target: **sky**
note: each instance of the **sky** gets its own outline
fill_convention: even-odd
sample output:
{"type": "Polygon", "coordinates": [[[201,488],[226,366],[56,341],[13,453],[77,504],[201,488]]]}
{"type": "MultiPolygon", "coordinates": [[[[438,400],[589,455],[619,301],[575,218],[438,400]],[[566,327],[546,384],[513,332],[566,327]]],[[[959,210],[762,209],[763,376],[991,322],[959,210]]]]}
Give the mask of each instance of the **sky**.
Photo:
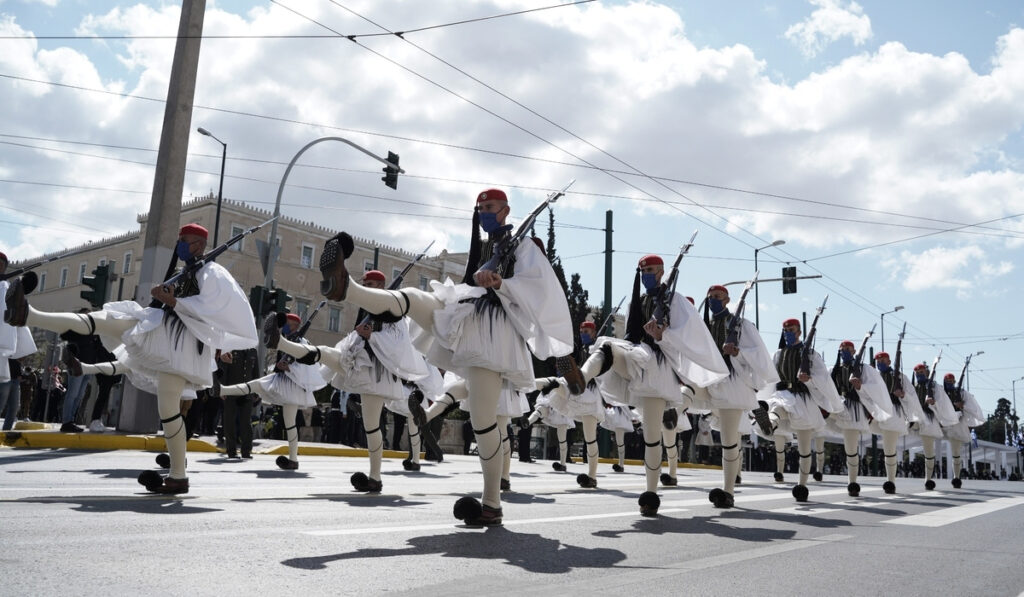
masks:
{"type": "MultiPolygon", "coordinates": [[[[341,136],[380,156],[394,150],[406,171],[394,191],[383,186],[379,163],[341,143],[322,143],[301,156],[282,198],[282,213],[416,252],[435,239],[435,250],[465,251],[474,196],[489,186],[507,190],[514,218],[532,210],[548,192],[576,179],[568,194],[554,205],[556,246],[566,272],[579,274],[595,305],[603,299],[605,213],[613,211],[613,304],[630,291],[637,258],[655,252],[669,261],[696,229],[696,243],[680,267],[678,291],[701,298],[709,284],[746,281],[754,274],[754,251],[782,239],[786,244],[757,252],[761,278],[779,277],[784,265],[821,278],[799,281],[797,294],[783,295],[779,283],[764,283],[745,313],[759,316],[765,342],[774,349],[782,319],[808,315],[829,295],[815,344],[830,363],[841,339],[861,340],[886,311],[884,342],[890,353],[905,321],[904,363],[930,362],[943,350],[939,373],[958,373],[973,353],[968,384],[987,413],[1024,378],[1020,259],[1024,237],[1024,4],[1017,2],[791,0],[786,2],[559,2],[555,0],[278,0],[208,0],[192,120],[228,145],[223,196],[271,210],[286,165],[310,140],[341,136]]],[[[181,3],[89,0],[0,0],[0,248],[16,261],[131,230],[148,209],[181,3]]],[[[195,133],[190,136],[184,199],[217,191],[222,146],[195,133]]],[[[882,348],[878,330],[869,344],[882,348]]]]}

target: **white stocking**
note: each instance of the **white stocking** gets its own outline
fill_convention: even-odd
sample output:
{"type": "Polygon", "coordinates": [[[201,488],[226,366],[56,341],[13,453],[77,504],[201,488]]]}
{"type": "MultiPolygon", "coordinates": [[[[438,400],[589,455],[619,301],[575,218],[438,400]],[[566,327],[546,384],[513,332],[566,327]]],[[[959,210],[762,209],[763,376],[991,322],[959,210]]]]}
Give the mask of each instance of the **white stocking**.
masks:
{"type": "Polygon", "coordinates": [[[221,396],[242,396],[254,393],[253,388],[248,381],[244,383],[224,386],[219,387],[221,396]]]}
{"type": "Polygon", "coordinates": [[[724,491],[730,494],[734,494],[735,481],[740,472],[741,462],[741,451],[739,445],[740,438],[739,429],[739,424],[743,411],[738,409],[720,409],[718,413],[722,447],[722,464],[724,476],[724,491]]]}
{"type": "Polygon", "coordinates": [[[98,374],[102,375],[113,376],[125,373],[126,367],[119,361],[113,361],[94,364],[81,363],[83,375],[94,375],[98,374]]]}
{"type": "Polygon", "coordinates": [[[665,449],[666,457],[669,469],[669,476],[675,479],[677,475],[678,459],[677,435],[674,428],[670,430],[665,428],[663,423],[661,426],[662,442],[665,449]]]}
{"type": "Polygon", "coordinates": [[[406,314],[427,332],[433,333],[433,312],[444,307],[444,303],[432,293],[413,288],[405,288],[400,291],[367,288],[359,284],[351,277],[345,300],[374,314],[379,314],[386,311],[393,315],[402,316],[406,314]],[[408,299],[408,309],[402,296],[408,299]]]}
{"type": "Polygon", "coordinates": [[[434,402],[426,411],[426,415],[427,421],[430,421],[444,413],[449,408],[455,404],[457,399],[453,392],[455,388],[452,388],[451,390],[441,397],[434,401],[434,402]]]}
{"type": "Polygon", "coordinates": [[[931,480],[933,475],[935,463],[935,438],[924,436],[921,437],[925,461],[925,477],[926,481],[931,480]]]}
{"type": "Polygon", "coordinates": [[[380,475],[383,446],[383,434],[380,429],[381,414],[385,400],[382,396],[370,394],[362,394],[361,402],[364,430],[365,430],[370,467],[369,478],[378,481],[382,480],[380,475]]]}
{"type": "Polygon", "coordinates": [[[950,445],[952,453],[953,465],[953,470],[951,476],[950,474],[951,479],[958,479],[960,476],[961,464],[962,442],[958,440],[950,439],[950,445]]]}
{"type": "Polygon", "coordinates": [[[415,463],[420,463],[421,439],[420,430],[411,416],[407,418],[407,426],[409,437],[411,457],[411,461],[415,463]]]}
{"type": "Polygon", "coordinates": [[[657,397],[643,397],[643,420],[642,425],[645,444],[644,460],[646,479],[646,491],[657,492],[661,468],[662,440],[663,414],[665,410],[665,400],[657,397]]]}
{"type": "Polygon", "coordinates": [[[563,466],[567,461],[568,452],[567,433],[567,426],[563,425],[559,425],[555,427],[556,431],[556,434],[559,446],[559,454],[560,462],[563,466]]]}
{"type": "Polygon", "coordinates": [[[503,455],[502,462],[502,470],[501,479],[510,480],[510,468],[512,449],[510,436],[508,434],[508,426],[512,417],[504,415],[497,415],[497,421],[503,455]]]}
{"type": "Polygon", "coordinates": [[[897,451],[899,432],[895,431],[887,431],[883,430],[882,434],[883,444],[883,453],[887,480],[891,482],[895,481],[897,470],[897,451]]]}
{"type": "Polygon", "coordinates": [[[814,438],[814,448],[817,470],[818,473],[824,474],[825,444],[825,439],[822,435],[814,438]]]}
{"type": "Polygon", "coordinates": [[[788,437],[785,435],[774,435],[774,447],[776,458],[776,462],[777,472],[781,474],[785,472],[785,467],[786,453],[785,448],[788,437]]]}
{"type": "Polygon", "coordinates": [[[295,404],[286,404],[282,406],[282,412],[285,428],[286,438],[288,442],[289,450],[289,459],[294,462],[297,462],[298,448],[298,432],[296,424],[298,406],[295,404]]]}
{"type": "Polygon", "coordinates": [[[796,432],[798,444],[799,464],[799,480],[798,484],[806,486],[811,467],[811,454],[813,434],[814,430],[801,430],[796,432]]]}
{"type": "MultiPolygon", "coordinates": [[[[601,369],[605,359],[604,354],[601,350],[596,350],[590,354],[588,358],[580,369],[585,381],[588,382],[596,377],[601,369]]],[[[609,343],[613,358],[611,370],[620,376],[627,380],[631,379],[628,368],[625,349],[614,343],[609,343]]]]}
{"type": "Polygon", "coordinates": [[[625,453],[625,430],[617,429],[615,432],[617,446],[618,462],[620,467],[624,467],[625,453]]]}
{"type": "Polygon", "coordinates": [[[476,367],[472,367],[467,370],[466,380],[469,394],[470,418],[477,444],[481,467],[484,479],[481,502],[489,507],[500,508],[500,483],[503,465],[501,441],[497,426],[497,410],[502,384],[502,377],[496,372],[476,367]]]}
{"type": "Polygon", "coordinates": [[[857,430],[845,429],[843,431],[844,448],[848,470],[849,483],[856,483],[859,472],[859,441],[860,435],[857,430]]]}
{"type": "Polygon", "coordinates": [[[97,334],[119,338],[139,322],[135,319],[116,319],[110,316],[104,311],[98,311],[87,314],[67,313],[49,313],[39,311],[30,306],[28,312],[26,325],[30,327],[37,327],[59,333],[71,331],[84,335],[97,334]],[[89,316],[91,316],[95,329],[89,324],[89,316]]]}
{"type": "Polygon", "coordinates": [[[186,462],[187,441],[184,420],[181,414],[181,398],[186,385],[186,380],[176,375],[160,372],[158,376],[157,407],[163,428],[166,447],[171,463],[169,477],[175,479],[187,479],[186,462]]]}
{"type": "Polygon", "coordinates": [[[589,415],[584,415],[582,419],[582,423],[585,445],[588,461],[588,476],[596,479],[599,459],[599,450],[597,442],[597,421],[596,417],[589,415]]]}

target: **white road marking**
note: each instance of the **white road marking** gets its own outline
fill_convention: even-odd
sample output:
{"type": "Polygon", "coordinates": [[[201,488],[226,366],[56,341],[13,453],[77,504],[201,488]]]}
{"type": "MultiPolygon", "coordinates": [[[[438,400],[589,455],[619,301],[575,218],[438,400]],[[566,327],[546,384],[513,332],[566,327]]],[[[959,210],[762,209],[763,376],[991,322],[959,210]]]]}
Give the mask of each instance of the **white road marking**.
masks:
{"type": "Polygon", "coordinates": [[[1001,498],[975,503],[941,509],[891,520],[885,520],[884,523],[928,527],[939,527],[1015,506],[1024,504],[1024,497],[1013,497],[1009,498],[1001,498]]]}

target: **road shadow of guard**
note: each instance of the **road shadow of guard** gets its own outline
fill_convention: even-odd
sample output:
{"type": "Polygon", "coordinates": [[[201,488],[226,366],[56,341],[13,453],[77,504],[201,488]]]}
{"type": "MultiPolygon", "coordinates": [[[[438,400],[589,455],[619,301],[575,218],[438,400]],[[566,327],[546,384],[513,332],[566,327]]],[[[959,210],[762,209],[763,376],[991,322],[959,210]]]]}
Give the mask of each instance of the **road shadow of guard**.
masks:
{"type": "Polygon", "coordinates": [[[482,532],[459,532],[418,537],[408,540],[409,547],[399,549],[369,548],[343,553],[283,560],[282,565],[307,570],[324,570],[333,562],[358,559],[407,556],[412,557],[428,554],[437,554],[444,557],[495,560],[501,561],[529,572],[554,574],[565,573],[577,568],[605,568],[612,567],[626,559],[626,554],[618,550],[606,548],[587,548],[564,544],[537,534],[515,533],[503,527],[491,527],[482,532]]]}
{"type": "Polygon", "coordinates": [[[796,534],[796,530],[775,529],[753,526],[735,526],[728,523],[729,519],[738,520],[762,521],[766,519],[820,528],[833,528],[851,525],[848,521],[818,517],[758,512],[745,512],[741,510],[734,510],[727,513],[686,518],[659,517],[637,520],[632,523],[632,528],[616,530],[603,530],[592,533],[595,537],[618,538],[626,534],[637,533],[657,535],[670,534],[687,534],[706,535],[752,542],[771,542],[792,539],[796,534]]]}
{"type": "Polygon", "coordinates": [[[187,500],[194,499],[182,496],[164,496],[152,494],[139,494],[131,496],[78,496],[22,498],[16,502],[48,504],[65,504],[72,507],[74,511],[89,513],[111,513],[130,512],[140,514],[200,514],[222,511],[217,508],[201,507],[190,505],[187,500]]]}

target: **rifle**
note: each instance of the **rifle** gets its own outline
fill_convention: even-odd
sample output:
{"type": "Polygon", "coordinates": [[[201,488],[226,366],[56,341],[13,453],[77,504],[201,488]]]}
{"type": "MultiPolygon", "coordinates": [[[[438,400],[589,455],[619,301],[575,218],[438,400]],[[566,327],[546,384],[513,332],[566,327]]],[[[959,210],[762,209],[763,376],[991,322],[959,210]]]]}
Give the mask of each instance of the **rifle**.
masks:
{"type": "MultiPolygon", "coordinates": [[[[91,250],[91,248],[87,248],[77,251],[67,252],[44,259],[29,265],[23,266],[15,270],[0,274],[0,281],[4,281],[23,274],[51,262],[80,254],[91,250]]],[[[29,292],[26,289],[26,294],[29,292]]]]}
{"type": "Polygon", "coordinates": [[[800,358],[800,366],[798,372],[800,374],[810,375],[810,355],[813,350],[813,343],[816,333],[816,327],[820,317],[825,308],[829,295],[826,295],[821,305],[816,311],[816,313],[802,347],[800,358]]]}
{"type": "MultiPolygon", "coordinates": [[[[288,335],[288,340],[295,342],[304,337],[310,326],[312,321],[318,313],[326,304],[326,300],[321,300],[313,312],[308,315],[306,319],[296,331],[288,335]]],[[[295,358],[289,355],[284,355],[278,362],[284,362],[289,364],[295,361],[295,358]]]]}
{"type": "Polygon", "coordinates": [[[234,244],[268,224],[275,220],[280,216],[275,216],[269,220],[241,232],[219,246],[213,249],[191,263],[187,263],[179,272],[170,278],[163,282],[163,286],[169,286],[173,287],[180,279],[198,270],[204,265],[215,260],[220,255],[234,244]]]}
{"type": "Polygon", "coordinates": [[[560,190],[552,193],[525,218],[516,231],[498,240],[494,246],[492,256],[486,263],[479,267],[477,271],[492,271],[501,275],[506,271],[510,260],[521,241],[526,238],[536,219],[542,211],[559,198],[564,195],[567,189],[575,183],[575,179],[572,180],[560,190]]]}
{"type": "Polygon", "coordinates": [[[674,293],[678,278],[678,270],[680,263],[683,258],[693,246],[698,230],[695,230],[688,242],[682,246],[673,264],[668,280],[655,298],[652,319],[660,325],[665,326],[669,324],[668,318],[669,314],[669,301],[674,293]]]}
{"type": "Polygon", "coordinates": [[[747,282],[742,292],[726,331],[725,340],[725,344],[729,344],[738,345],[740,332],[741,316],[745,306],[745,300],[749,291],[756,283],[759,274],[756,270],[753,278],[747,282]]]}
{"type": "MultiPolygon", "coordinates": [[[[435,241],[431,241],[431,243],[419,254],[410,262],[405,267],[392,281],[388,288],[390,290],[394,290],[400,287],[405,275],[411,270],[413,266],[417,263],[426,255],[427,251],[431,248],[435,241]]],[[[356,327],[358,327],[368,324],[372,316],[373,315],[369,314],[358,323],[356,327]]]]}
{"type": "Polygon", "coordinates": [[[937,366],[941,359],[942,353],[941,349],[934,361],[929,377],[926,388],[926,398],[930,398],[934,400],[934,394],[933,390],[934,384],[934,380],[937,370],[937,366]]]}
{"type": "Polygon", "coordinates": [[[903,339],[905,335],[906,326],[906,322],[904,322],[902,331],[899,334],[895,360],[893,363],[893,369],[894,373],[893,378],[893,392],[903,390],[902,361],[901,349],[903,339]]]}
{"type": "Polygon", "coordinates": [[[956,396],[957,400],[953,401],[954,408],[959,411],[961,411],[963,406],[963,399],[962,391],[966,372],[970,362],[972,355],[968,355],[966,359],[958,380],[956,387],[956,396]],[[960,403],[960,407],[956,406],[960,403]]]}
{"type": "Polygon", "coordinates": [[[620,309],[625,300],[626,296],[624,295],[616,307],[611,311],[602,324],[601,327],[597,328],[597,332],[600,333],[606,328],[614,316],[620,309]]]}
{"type": "Polygon", "coordinates": [[[861,377],[862,373],[863,358],[868,340],[872,337],[877,324],[873,324],[872,328],[865,336],[855,358],[854,363],[851,369],[851,379],[861,377]]]}

